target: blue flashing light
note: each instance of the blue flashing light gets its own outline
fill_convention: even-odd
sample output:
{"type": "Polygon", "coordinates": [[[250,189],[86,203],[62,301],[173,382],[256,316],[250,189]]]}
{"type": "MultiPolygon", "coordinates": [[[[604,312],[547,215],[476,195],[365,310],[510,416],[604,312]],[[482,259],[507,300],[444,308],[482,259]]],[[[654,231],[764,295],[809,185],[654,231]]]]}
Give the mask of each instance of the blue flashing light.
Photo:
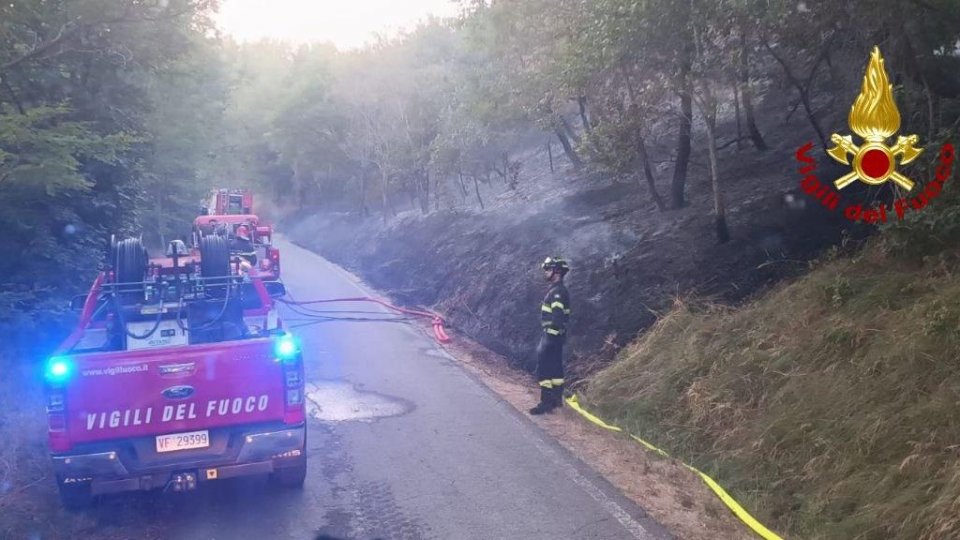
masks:
{"type": "Polygon", "coordinates": [[[282,336],[276,341],[274,350],[276,358],[281,361],[288,361],[295,360],[300,352],[300,347],[296,338],[293,335],[287,334],[282,336]]]}
{"type": "Polygon", "coordinates": [[[50,358],[47,362],[45,372],[45,376],[48,381],[52,383],[61,383],[70,378],[73,370],[73,365],[71,360],[67,357],[58,356],[50,358]]]}

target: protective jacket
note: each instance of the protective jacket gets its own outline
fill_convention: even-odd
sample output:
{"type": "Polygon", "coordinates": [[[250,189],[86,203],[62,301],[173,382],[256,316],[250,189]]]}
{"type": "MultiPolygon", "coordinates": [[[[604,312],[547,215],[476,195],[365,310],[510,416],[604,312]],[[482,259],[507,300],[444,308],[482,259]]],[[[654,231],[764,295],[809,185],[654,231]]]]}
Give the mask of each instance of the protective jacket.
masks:
{"type": "Polygon", "coordinates": [[[565,341],[568,320],[571,313],[570,300],[568,291],[563,282],[558,282],[553,284],[546,294],[541,306],[541,325],[544,333],[552,339],[556,339],[562,342],[565,341]]]}
{"type": "Polygon", "coordinates": [[[541,414],[562,406],[564,383],[563,354],[563,346],[566,339],[567,325],[571,311],[569,294],[563,282],[557,282],[550,287],[541,305],[541,325],[543,330],[537,349],[537,378],[541,393],[540,403],[531,410],[531,414],[541,414]]]}

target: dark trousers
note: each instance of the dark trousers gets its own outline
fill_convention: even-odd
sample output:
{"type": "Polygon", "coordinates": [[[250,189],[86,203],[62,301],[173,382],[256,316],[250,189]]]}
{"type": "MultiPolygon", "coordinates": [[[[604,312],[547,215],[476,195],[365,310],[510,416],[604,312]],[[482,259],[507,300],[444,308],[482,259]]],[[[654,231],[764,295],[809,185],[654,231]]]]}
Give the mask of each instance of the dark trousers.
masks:
{"type": "Polygon", "coordinates": [[[563,341],[562,337],[543,335],[537,348],[537,378],[541,391],[541,402],[549,405],[558,406],[562,404],[564,378],[563,359],[563,341]]]}

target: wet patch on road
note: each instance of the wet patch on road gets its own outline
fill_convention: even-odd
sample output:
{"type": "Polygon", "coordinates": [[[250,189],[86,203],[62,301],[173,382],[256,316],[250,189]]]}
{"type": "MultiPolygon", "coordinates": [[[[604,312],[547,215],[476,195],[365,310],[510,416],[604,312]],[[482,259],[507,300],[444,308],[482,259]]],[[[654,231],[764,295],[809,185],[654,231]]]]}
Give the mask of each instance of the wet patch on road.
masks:
{"type": "Polygon", "coordinates": [[[307,413],[311,418],[327,422],[372,421],[382,418],[403,415],[413,410],[413,404],[405,400],[368,391],[359,390],[351,383],[344,381],[320,381],[306,384],[307,413]]]}

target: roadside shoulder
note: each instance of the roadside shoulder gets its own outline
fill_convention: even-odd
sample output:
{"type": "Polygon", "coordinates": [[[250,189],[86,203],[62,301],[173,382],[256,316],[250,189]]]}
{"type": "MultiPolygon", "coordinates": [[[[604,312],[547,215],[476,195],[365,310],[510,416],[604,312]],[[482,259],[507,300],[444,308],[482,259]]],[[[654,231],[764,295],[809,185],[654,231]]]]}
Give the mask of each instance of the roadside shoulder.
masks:
{"type": "MultiPolygon", "coordinates": [[[[586,421],[567,406],[561,412],[530,419],[575,456],[598,473],[677,537],[687,540],[752,539],[752,535],[713,494],[696,475],[674,460],[653,454],[625,435],[605,430],[586,421]]],[[[510,366],[505,358],[458,334],[452,342],[441,346],[466,369],[517,410],[523,412],[536,402],[536,383],[531,375],[510,366]]]]}

